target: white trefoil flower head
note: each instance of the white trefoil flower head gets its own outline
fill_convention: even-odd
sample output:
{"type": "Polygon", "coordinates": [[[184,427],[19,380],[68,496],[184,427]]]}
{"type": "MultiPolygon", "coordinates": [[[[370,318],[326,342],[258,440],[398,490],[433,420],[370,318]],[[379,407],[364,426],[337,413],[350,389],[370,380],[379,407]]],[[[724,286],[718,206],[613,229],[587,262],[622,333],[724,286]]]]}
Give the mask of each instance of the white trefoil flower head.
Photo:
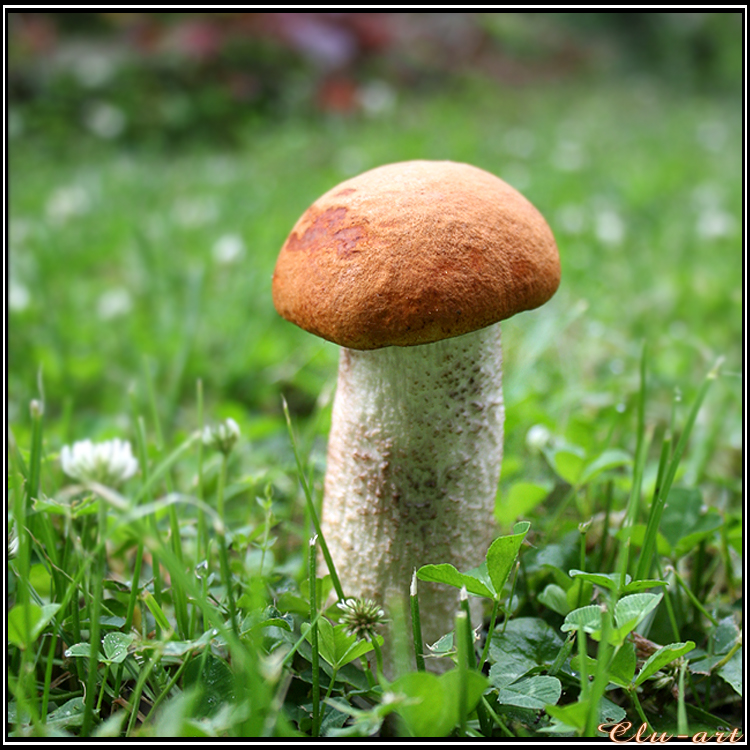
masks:
{"type": "Polygon", "coordinates": [[[129,442],[118,439],[97,443],[87,439],[62,448],[61,455],[61,466],[66,475],[80,481],[94,481],[112,487],[119,486],[134,475],[138,469],[138,462],[134,456],[129,442]]]}
{"type": "Polygon", "coordinates": [[[377,603],[370,599],[349,598],[336,604],[343,612],[340,619],[342,623],[346,625],[348,634],[371,641],[375,635],[377,626],[385,621],[385,612],[377,603]]]}
{"type": "Polygon", "coordinates": [[[227,455],[230,453],[240,436],[240,429],[236,421],[231,418],[228,418],[217,425],[205,427],[202,434],[202,439],[204,444],[227,455]]]}

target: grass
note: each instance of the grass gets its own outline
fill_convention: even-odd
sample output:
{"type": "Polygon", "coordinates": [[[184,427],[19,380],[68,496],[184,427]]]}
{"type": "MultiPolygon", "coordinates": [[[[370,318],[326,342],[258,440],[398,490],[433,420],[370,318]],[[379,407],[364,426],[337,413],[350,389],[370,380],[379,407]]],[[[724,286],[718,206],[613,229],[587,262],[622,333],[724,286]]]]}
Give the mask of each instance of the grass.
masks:
{"type": "MultiPolygon", "coordinates": [[[[742,490],[741,128],[739,101],[671,92],[657,81],[577,82],[515,90],[468,78],[459,88],[427,97],[399,95],[394,109],[371,117],[311,117],[248,126],[243,147],[229,151],[199,144],[171,152],[83,139],[59,145],[17,134],[9,144],[9,424],[8,501],[12,554],[8,569],[9,728],[13,736],[363,736],[387,734],[539,737],[593,735],[604,720],[625,720],[659,734],[728,733],[741,726],[742,490]],[[379,643],[350,637],[330,596],[337,582],[315,574],[316,527],[338,350],[277,318],[270,300],[270,277],[278,250],[297,217],[313,199],[340,180],[378,164],[412,158],[467,160],[507,179],[539,206],[559,240],[563,285],[548,306],[505,323],[506,447],[496,510],[503,542],[488,555],[488,580],[460,570],[449,581],[488,601],[480,643],[471,643],[466,613],[457,613],[456,632],[436,648],[453,668],[438,677],[407,658],[389,681],[359,666],[379,654],[379,643]],[[130,439],[141,469],[120,486],[71,481],[60,469],[60,450],[78,440],[130,439]],[[226,454],[201,441],[202,430],[231,417],[242,435],[226,454]]],[[[384,642],[404,654],[413,624],[409,613],[394,613],[384,642]]]]}

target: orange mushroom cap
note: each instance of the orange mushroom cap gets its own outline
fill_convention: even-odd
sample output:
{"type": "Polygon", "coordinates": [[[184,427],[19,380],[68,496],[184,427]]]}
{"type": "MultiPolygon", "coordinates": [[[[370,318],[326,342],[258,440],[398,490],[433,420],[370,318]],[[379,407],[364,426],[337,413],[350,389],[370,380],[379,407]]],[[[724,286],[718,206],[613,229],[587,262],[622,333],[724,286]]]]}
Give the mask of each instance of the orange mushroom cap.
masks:
{"type": "Polygon", "coordinates": [[[347,348],[364,349],[425,344],[474,331],[543,304],[555,293],[560,281],[559,254],[550,228],[534,206],[510,185],[480,168],[447,161],[411,161],[379,167],[339,184],[312,204],[297,222],[281,250],[273,276],[273,302],[280,315],[304,329],[347,348]]]}

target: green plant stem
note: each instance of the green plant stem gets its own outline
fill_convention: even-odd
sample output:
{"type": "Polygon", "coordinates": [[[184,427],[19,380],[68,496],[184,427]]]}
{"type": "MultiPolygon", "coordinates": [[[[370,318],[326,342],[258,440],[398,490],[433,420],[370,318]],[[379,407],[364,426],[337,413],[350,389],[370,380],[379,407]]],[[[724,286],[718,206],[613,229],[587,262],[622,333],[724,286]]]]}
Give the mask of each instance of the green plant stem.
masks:
{"type": "Polygon", "coordinates": [[[636,688],[633,688],[627,691],[630,697],[641,721],[641,722],[647,726],[647,731],[652,735],[654,732],[644,712],[642,706],[638,697],[636,688]]]}
{"type": "MultiPolygon", "coordinates": [[[[201,561],[207,559],[208,539],[208,531],[205,514],[201,506],[198,511],[197,561],[201,561]]],[[[205,501],[205,497],[204,474],[203,470],[204,448],[203,439],[197,441],[198,449],[197,488],[197,496],[201,501],[205,501]]],[[[196,386],[197,397],[198,427],[199,432],[202,436],[205,425],[204,420],[203,391],[202,380],[198,378],[196,386]]]]}
{"type": "Polygon", "coordinates": [[[99,714],[101,710],[101,705],[102,705],[105,692],[105,688],[107,680],[109,675],[110,669],[110,664],[106,664],[104,671],[100,688],[99,695],[96,706],[96,713],[99,714]]]}
{"type": "Polygon", "coordinates": [[[598,645],[595,675],[588,694],[588,713],[586,725],[585,736],[590,737],[596,737],[599,723],[599,705],[608,684],[608,669],[613,653],[613,648],[609,642],[610,634],[612,630],[612,615],[617,599],[617,592],[612,592],[602,614],[602,620],[601,639],[598,645]]]}
{"type": "Polygon", "coordinates": [[[40,721],[39,716],[35,702],[31,702],[27,697],[26,691],[20,682],[27,678],[18,670],[13,670],[19,675],[19,679],[15,679],[13,675],[9,673],[8,678],[8,687],[11,695],[15,696],[16,702],[16,730],[21,734],[24,730],[24,722],[25,716],[27,713],[32,726],[40,721]]]}
{"type": "Polygon", "coordinates": [[[678,735],[689,735],[689,729],[685,701],[685,676],[688,662],[684,659],[680,667],[678,682],[677,720],[678,735]]]}
{"type": "MultiPolygon", "coordinates": [[[[680,639],[679,628],[675,614],[672,599],[675,592],[669,589],[674,587],[668,587],[663,598],[670,624],[673,640],[677,643],[680,639]]],[[[656,565],[660,580],[664,580],[664,577],[659,559],[656,560],[656,565]]]]}
{"type": "Polygon", "coordinates": [[[42,455],[43,451],[43,421],[44,407],[41,401],[33,400],[30,405],[30,411],[32,424],[30,453],[29,458],[29,470],[26,488],[26,503],[27,515],[31,511],[33,500],[39,497],[42,455]]]}
{"type": "MultiPolygon", "coordinates": [[[[700,541],[698,546],[696,558],[693,565],[690,585],[690,589],[698,595],[700,594],[703,585],[702,580],[707,567],[706,550],[706,539],[700,541]]],[[[695,618],[696,613],[700,611],[696,608],[693,612],[693,618],[695,618]]],[[[709,576],[708,580],[712,580],[709,576]]]]}
{"type": "Polygon", "coordinates": [[[588,672],[588,665],[586,660],[587,654],[587,637],[582,629],[578,629],[577,634],[579,663],[580,673],[580,690],[581,696],[579,700],[588,700],[590,686],[588,672]]]}
{"type": "Polygon", "coordinates": [[[126,731],[126,736],[130,737],[134,729],[141,697],[145,684],[156,665],[156,660],[153,656],[147,664],[142,667],[139,673],[137,681],[129,700],[130,714],[126,731]]]}
{"type": "MultiPolygon", "coordinates": [[[[171,468],[180,456],[191,448],[193,441],[201,438],[200,434],[196,433],[192,437],[185,441],[164,460],[160,464],[154,472],[144,479],[141,487],[135,498],[135,503],[139,501],[150,492],[152,485],[163,476],[166,487],[168,492],[173,492],[173,484],[170,473],[171,468]]],[[[183,638],[190,639],[189,622],[185,592],[177,587],[172,587],[173,600],[178,628],[183,638]]],[[[163,445],[163,437],[150,369],[146,361],[145,365],[148,391],[156,435],[157,449],[161,452],[163,445]]],[[[179,561],[183,560],[179,523],[174,506],[170,505],[168,511],[171,536],[171,546],[179,561]]],[[[161,591],[156,598],[161,605],[161,591]]],[[[154,517],[154,527],[156,532],[156,521],[154,517]]],[[[145,444],[145,429],[144,431],[144,446],[145,444]]],[[[155,588],[157,582],[155,576],[155,588]]]]}
{"type": "Polygon", "coordinates": [[[472,670],[476,668],[476,657],[474,643],[474,635],[472,627],[470,608],[468,598],[468,594],[465,589],[461,589],[460,600],[460,607],[466,616],[467,628],[465,636],[466,638],[467,667],[472,670]]]}
{"type": "MultiPolygon", "coordinates": [[[[26,470],[19,450],[14,441],[11,455],[14,465],[13,479],[14,483],[14,526],[18,541],[18,548],[16,558],[16,595],[15,606],[24,607],[24,633],[31,634],[30,589],[29,577],[30,565],[30,536],[27,524],[28,493],[22,491],[18,476],[26,476],[26,470]]],[[[33,697],[35,693],[31,686],[26,684],[32,674],[29,668],[29,649],[27,644],[20,652],[20,664],[17,671],[18,679],[10,689],[15,696],[20,727],[22,714],[26,709],[32,717],[37,715],[36,707],[33,697]]]]}
{"type": "MultiPolygon", "coordinates": [[[[182,638],[189,640],[191,636],[189,630],[187,604],[185,593],[178,587],[172,587],[173,600],[178,630],[182,638]]],[[[176,506],[173,503],[168,510],[172,548],[177,558],[181,564],[184,564],[184,559],[181,540],[181,532],[176,510],[176,506]]]]}
{"type": "Polygon", "coordinates": [[[685,425],[672,455],[665,469],[656,489],[646,533],[635,580],[645,579],[649,576],[656,547],[656,536],[664,507],[694,424],[701,406],[712,383],[717,377],[722,360],[720,359],[706,376],[691,408],[685,425]]]}
{"type": "Polygon", "coordinates": [[[377,636],[374,636],[371,641],[375,653],[376,661],[376,675],[379,681],[383,675],[383,660],[382,651],[377,636]]]}
{"type": "Polygon", "coordinates": [[[338,667],[332,665],[332,670],[328,687],[325,695],[323,700],[324,704],[331,696],[336,679],[338,671],[338,667]]]}
{"type": "MultiPolygon", "coordinates": [[[[586,571],[586,535],[589,525],[589,521],[585,524],[579,524],[579,569],[584,572],[586,571]]],[[[581,606],[580,599],[577,606],[581,606]]]]}
{"type": "Polygon", "coordinates": [[[712,673],[716,672],[725,666],[739,649],[742,647],[742,639],[738,638],[726,655],[711,668],[712,673]]]}
{"type": "Polygon", "coordinates": [[[89,737],[94,718],[94,705],[100,658],[101,625],[100,621],[103,592],[103,583],[106,572],[106,539],[107,505],[103,498],[98,499],[98,545],[94,552],[96,563],[92,572],[93,582],[93,590],[89,606],[90,628],[90,642],[89,672],[86,687],[86,693],[83,718],[81,729],[81,736],[89,737]]]}
{"type": "Polygon", "coordinates": [[[317,602],[316,547],[316,537],[312,537],[309,544],[308,574],[310,595],[310,620],[311,624],[310,637],[312,656],[311,660],[312,676],[312,714],[311,737],[318,737],[320,728],[320,715],[319,656],[317,614],[318,607],[317,602]]]}
{"type": "Polygon", "coordinates": [[[327,565],[329,574],[339,601],[343,601],[345,596],[331,556],[323,534],[313,500],[311,491],[307,482],[297,447],[287,403],[282,396],[283,409],[291,441],[299,478],[303,488],[308,510],[321,546],[321,550],[327,565]]]}
{"type": "Polygon", "coordinates": [[[44,683],[41,696],[42,700],[41,709],[41,722],[46,724],[51,678],[54,662],[54,656],[58,639],[55,633],[50,638],[50,642],[47,657],[47,661],[45,669],[44,683]]]}
{"type": "Polygon", "coordinates": [[[370,689],[375,688],[377,684],[376,680],[372,673],[372,669],[367,654],[360,656],[360,663],[363,672],[367,680],[369,690],[370,689]]]}
{"type": "Polygon", "coordinates": [[[131,630],[134,617],[134,613],[137,602],[140,589],[140,577],[142,566],[144,547],[142,539],[139,539],[137,545],[133,572],[131,580],[131,587],[126,614],[125,623],[123,630],[127,633],[131,630]]]}
{"type": "MultiPolygon", "coordinates": [[[[488,631],[484,646],[479,661],[479,670],[482,670],[488,659],[491,642],[495,627],[497,615],[500,607],[500,603],[498,599],[493,600],[493,604],[488,631]]],[[[518,570],[518,564],[516,568],[518,570]]]]}
{"type": "MultiPolygon", "coordinates": [[[[43,399],[32,401],[30,405],[30,414],[32,423],[31,444],[29,460],[29,473],[27,483],[27,491],[24,506],[24,527],[18,530],[19,536],[19,550],[21,533],[27,538],[25,553],[26,573],[27,577],[30,570],[31,549],[34,533],[38,533],[39,519],[32,514],[33,501],[39,498],[41,475],[41,468],[43,449],[43,426],[44,404],[43,399]]],[[[31,643],[28,643],[22,654],[22,675],[28,675],[28,700],[32,702],[36,710],[36,687],[34,683],[34,668],[30,659],[31,655],[31,643]]],[[[24,609],[25,615],[25,631],[26,635],[31,635],[30,609],[27,605],[24,609]]],[[[27,589],[26,603],[29,602],[30,589],[27,589]]],[[[26,687],[26,679],[22,678],[24,687],[26,687]]],[[[41,390],[41,375],[40,377],[40,392],[41,390]]],[[[54,540],[51,545],[54,549],[54,540]]]]}
{"type": "MultiPolygon", "coordinates": [[[[135,498],[136,503],[143,499],[149,502],[153,501],[150,485],[150,473],[148,457],[145,421],[140,415],[136,420],[137,446],[142,479],[142,489],[135,498]]],[[[152,550],[152,569],[154,597],[158,605],[162,607],[162,594],[161,571],[158,554],[152,550]]],[[[158,526],[156,516],[152,515],[151,520],[153,534],[158,535],[158,526]]],[[[156,638],[161,637],[161,627],[157,621],[156,626],[156,638]]]]}
{"type": "Polygon", "coordinates": [[[736,599],[738,595],[737,592],[737,583],[735,579],[730,549],[730,544],[728,532],[729,526],[726,516],[720,530],[721,534],[721,544],[720,549],[724,572],[730,599],[736,599]]]}
{"type": "Polygon", "coordinates": [[[471,667],[470,663],[471,653],[467,646],[471,633],[470,623],[465,611],[461,608],[455,617],[455,643],[457,651],[457,668],[459,676],[459,694],[458,698],[459,712],[459,736],[466,736],[468,716],[468,672],[471,667]]]}
{"type": "Polygon", "coordinates": [[[613,483],[611,480],[607,482],[604,496],[605,500],[604,517],[602,539],[599,549],[598,559],[596,563],[596,570],[604,570],[604,562],[605,556],[610,545],[608,544],[609,538],[609,531],[611,513],[612,509],[614,492],[613,491],[613,483]]]}
{"type": "Polygon", "coordinates": [[[626,577],[630,564],[630,531],[638,518],[641,502],[642,485],[649,441],[647,438],[645,420],[645,407],[647,396],[647,349],[645,341],[642,346],[639,372],[640,376],[640,385],[637,403],[636,446],[633,471],[633,478],[624,521],[621,528],[629,530],[626,537],[618,547],[617,552],[617,564],[616,569],[620,578],[620,589],[624,589],[626,577]]]}
{"type": "Polygon", "coordinates": [[[503,734],[508,737],[514,737],[514,735],[491,706],[486,696],[482,696],[481,701],[487,713],[491,718],[495,725],[499,727],[503,734]]]}
{"type": "MultiPolygon", "coordinates": [[[[131,587],[123,632],[129,633],[132,627],[135,609],[139,598],[140,588],[140,575],[142,567],[144,548],[143,540],[139,538],[137,545],[133,573],[131,580],[131,587]]],[[[116,668],[114,694],[119,696],[123,672],[123,664],[119,664],[116,668]]]]}
{"type": "Polygon", "coordinates": [[[425,671],[424,645],[421,628],[421,619],[419,605],[417,585],[416,569],[413,573],[410,590],[410,609],[412,625],[413,646],[415,655],[416,665],[418,671],[425,671]]]}
{"type": "Polygon", "coordinates": [[[221,523],[221,528],[218,534],[218,540],[221,570],[226,589],[229,612],[232,629],[237,636],[239,635],[231,571],[226,540],[226,531],[224,507],[224,493],[226,480],[228,456],[222,453],[222,457],[217,494],[217,508],[221,523]]]}
{"type": "MultiPolygon", "coordinates": [[[[289,651],[284,657],[281,662],[281,667],[285,667],[288,666],[294,656],[297,652],[301,644],[307,640],[306,635],[301,635],[289,651]]],[[[318,613],[315,618],[310,624],[312,625],[316,623],[321,615],[322,614],[318,613]]]]}
{"type": "Polygon", "coordinates": [[[272,485],[268,485],[266,499],[261,503],[264,510],[264,526],[261,547],[261,560],[258,575],[262,577],[266,555],[269,545],[270,532],[272,524],[272,501],[270,493],[272,490],[272,485]]]}
{"type": "Polygon", "coordinates": [[[190,662],[190,658],[186,657],[180,666],[175,672],[167,684],[155,700],[146,718],[147,722],[155,713],[161,704],[169,695],[171,691],[177,683],[190,662]]]}
{"type": "MultiPolygon", "coordinates": [[[[468,598],[468,592],[463,588],[460,597],[461,608],[466,617],[466,651],[467,649],[466,669],[472,671],[481,666],[483,662],[477,663],[477,659],[474,641],[474,632],[472,628],[470,609],[468,598]]],[[[482,732],[486,737],[491,733],[492,727],[490,718],[484,709],[484,705],[480,702],[477,708],[477,714],[482,732]]],[[[462,685],[464,706],[462,710],[466,712],[468,707],[466,705],[468,688],[466,682],[469,678],[464,675],[462,678],[462,685]]],[[[464,733],[466,729],[464,722],[464,733]]]]}
{"type": "Polygon", "coordinates": [[[672,572],[678,584],[685,592],[688,598],[695,608],[715,626],[718,626],[718,621],[705,608],[679,574],[675,567],[672,567],[672,572]]]}
{"type": "Polygon", "coordinates": [[[506,619],[506,623],[513,611],[513,600],[518,580],[521,564],[520,560],[517,560],[514,567],[513,578],[512,577],[511,587],[508,599],[507,608],[508,618],[506,619]]]}
{"type": "Polygon", "coordinates": [[[640,578],[639,573],[644,570],[643,577],[649,577],[651,562],[646,567],[643,563],[645,553],[652,554],[655,547],[655,541],[664,505],[658,502],[662,494],[661,492],[672,450],[672,434],[668,432],[663,436],[658,466],[654,492],[648,517],[645,537],[636,574],[636,580],[640,578]],[[652,535],[654,542],[649,541],[652,535]]]}
{"type": "Polygon", "coordinates": [[[576,635],[573,631],[568,636],[562,647],[558,653],[554,661],[546,673],[550,676],[556,676],[564,664],[571,652],[575,644],[576,635]]]}

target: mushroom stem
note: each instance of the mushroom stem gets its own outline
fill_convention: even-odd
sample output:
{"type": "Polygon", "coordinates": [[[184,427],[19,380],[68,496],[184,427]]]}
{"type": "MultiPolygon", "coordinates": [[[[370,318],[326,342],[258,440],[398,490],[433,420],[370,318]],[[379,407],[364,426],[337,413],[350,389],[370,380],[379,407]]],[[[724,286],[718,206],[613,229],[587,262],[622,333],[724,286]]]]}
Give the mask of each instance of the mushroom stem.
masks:
{"type": "MultiPolygon", "coordinates": [[[[328,453],[322,528],[346,596],[373,598],[386,606],[397,596],[407,603],[412,570],[425,564],[450,563],[462,571],[481,565],[493,536],[493,511],[502,457],[504,407],[502,398],[500,324],[496,324],[475,332],[425,345],[364,350],[342,348],[328,453]]],[[[424,639],[430,644],[451,630],[458,603],[458,592],[444,586],[421,584],[419,591],[424,639]]]]}

